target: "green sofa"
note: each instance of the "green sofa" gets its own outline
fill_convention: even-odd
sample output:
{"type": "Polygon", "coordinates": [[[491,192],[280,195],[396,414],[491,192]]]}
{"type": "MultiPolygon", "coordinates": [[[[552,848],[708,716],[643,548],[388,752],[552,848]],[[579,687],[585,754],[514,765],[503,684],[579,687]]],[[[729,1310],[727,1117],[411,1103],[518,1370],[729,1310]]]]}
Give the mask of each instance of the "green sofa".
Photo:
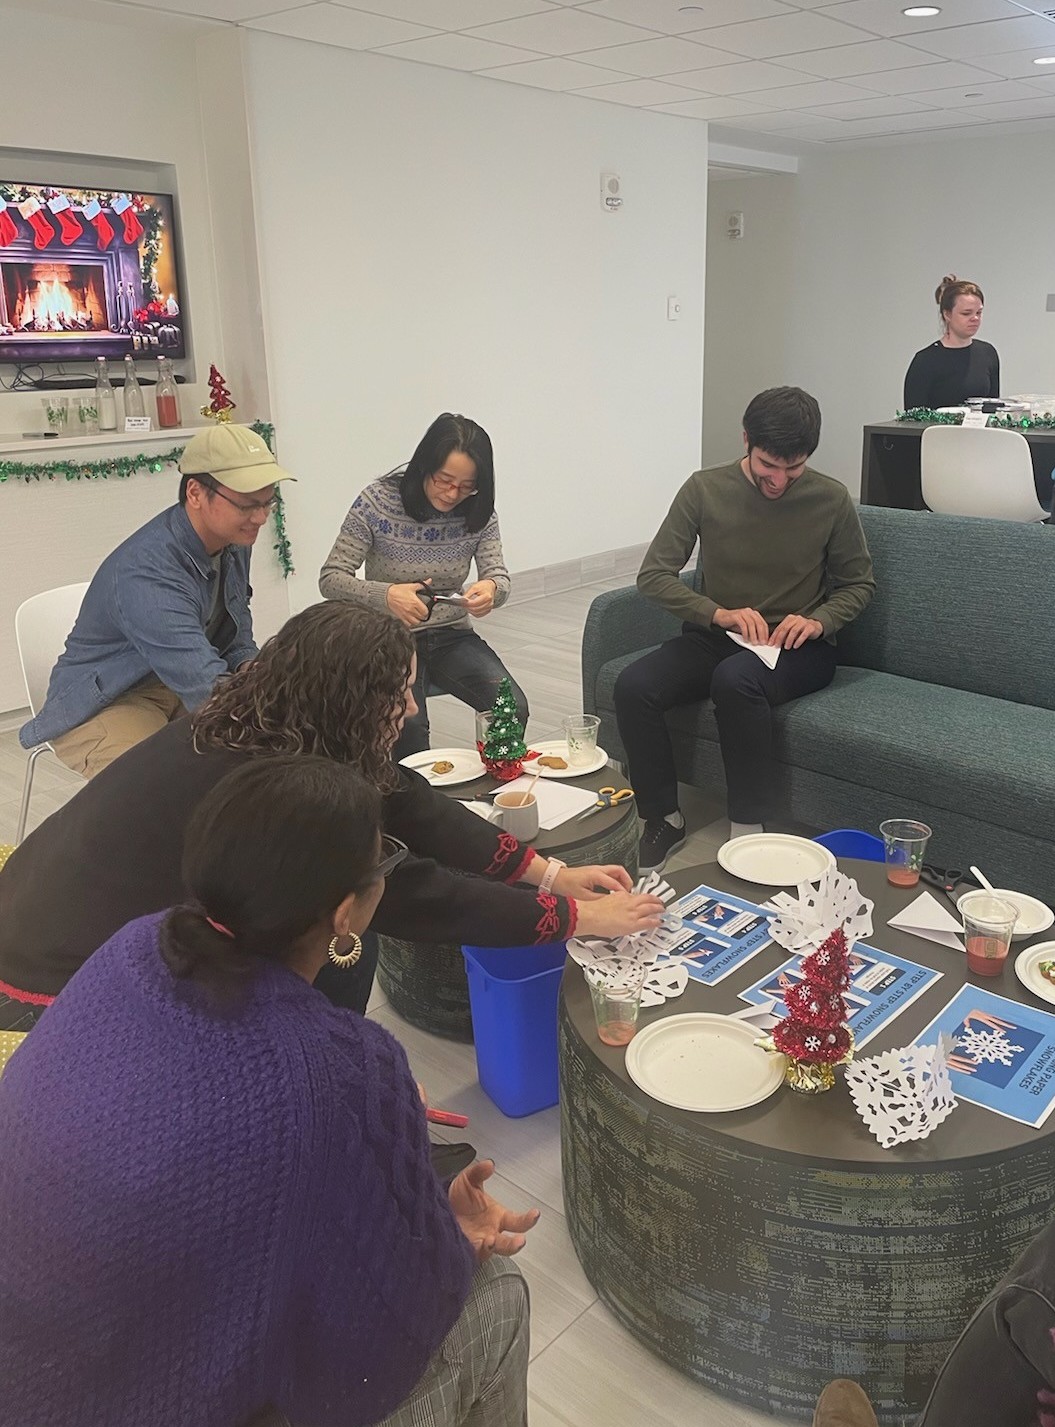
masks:
{"type": "MultiPolygon", "coordinates": [[[[1039,896],[1051,905],[1055,896],[1055,528],[875,507],[859,508],[875,567],[878,594],[863,615],[838,636],[839,666],[830,688],[775,710],[778,816],[821,829],[856,827],[876,832],[884,817],[907,816],[922,818],[934,831],[927,858],[950,869],[979,865],[995,883],[1039,896]]],[[[680,630],[680,622],[630,587],[600,595],[590,607],[582,638],[583,708],[601,716],[600,741],[612,758],[625,759],[614,715],[613,685],[622,668],[680,630]]],[[[716,724],[709,704],[673,710],[668,717],[681,781],[702,786],[724,785],[716,724]]]]}

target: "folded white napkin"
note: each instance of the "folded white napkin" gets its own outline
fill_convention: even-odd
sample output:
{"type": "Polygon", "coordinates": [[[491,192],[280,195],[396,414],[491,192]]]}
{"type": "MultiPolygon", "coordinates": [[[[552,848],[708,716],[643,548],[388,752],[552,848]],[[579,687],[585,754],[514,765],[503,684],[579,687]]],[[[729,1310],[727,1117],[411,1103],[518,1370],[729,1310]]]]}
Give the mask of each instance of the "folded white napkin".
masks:
{"type": "Polygon", "coordinates": [[[957,951],[965,952],[962,921],[945,908],[930,892],[924,891],[907,907],[889,920],[889,925],[957,951]]]}

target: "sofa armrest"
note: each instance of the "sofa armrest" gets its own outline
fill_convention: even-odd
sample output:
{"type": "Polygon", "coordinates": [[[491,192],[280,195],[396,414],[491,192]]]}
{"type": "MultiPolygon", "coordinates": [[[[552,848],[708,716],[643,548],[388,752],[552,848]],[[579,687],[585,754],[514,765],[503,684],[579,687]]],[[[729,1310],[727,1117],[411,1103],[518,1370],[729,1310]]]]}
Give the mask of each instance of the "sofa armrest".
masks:
{"type": "MultiPolygon", "coordinates": [[[[638,652],[642,653],[681,632],[681,621],[639,593],[635,585],[602,593],[594,599],[589,609],[584,627],[582,645],[582,672],[583,712],[597,713],[595,692],[598,672],[610,660],[638,652]]],[[[681,577],[692,588],[692,579],[690,575],[681,577]]]]}

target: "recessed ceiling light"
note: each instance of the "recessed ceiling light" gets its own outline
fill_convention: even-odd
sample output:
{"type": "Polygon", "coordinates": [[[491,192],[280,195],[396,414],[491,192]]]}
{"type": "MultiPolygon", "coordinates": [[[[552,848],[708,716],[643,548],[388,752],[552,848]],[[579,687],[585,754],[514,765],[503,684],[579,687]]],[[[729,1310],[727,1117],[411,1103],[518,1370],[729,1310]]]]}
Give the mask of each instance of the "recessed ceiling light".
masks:
{"type": "Polygon", "coordinates": [[[912,6],[902,10],[902,14],[910,18],[919,18],[932,17],[941,13],[940,7],[934,6],[912,6]]]}
{"type": "Polygon", "coordinates": [[[1033,63],[1037,65],[1046,65],[1055,64],[1055,56],[1048,57],[1043,57],[1034,59],[1033,63]]]}

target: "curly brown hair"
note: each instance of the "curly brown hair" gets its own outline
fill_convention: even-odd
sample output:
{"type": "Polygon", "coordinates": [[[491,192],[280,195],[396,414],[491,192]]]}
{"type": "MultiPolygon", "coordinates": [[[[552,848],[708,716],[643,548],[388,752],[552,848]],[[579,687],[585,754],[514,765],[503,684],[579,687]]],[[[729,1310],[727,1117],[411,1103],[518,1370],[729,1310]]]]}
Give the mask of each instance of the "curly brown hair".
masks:
{"type": "Polygon", "coordinates": [[[221,681],[212,695],[191,718],[196,748],[220,747],[261,754],[313,754],[353,765],[368,782],[384,793],[394,789],[397,779],[387,735],[395,712],[405,707],[405,687],[414,649],[412,635],[391,616],[362,605],[326,601],[292,616],[245,669],[221,681]]]}

